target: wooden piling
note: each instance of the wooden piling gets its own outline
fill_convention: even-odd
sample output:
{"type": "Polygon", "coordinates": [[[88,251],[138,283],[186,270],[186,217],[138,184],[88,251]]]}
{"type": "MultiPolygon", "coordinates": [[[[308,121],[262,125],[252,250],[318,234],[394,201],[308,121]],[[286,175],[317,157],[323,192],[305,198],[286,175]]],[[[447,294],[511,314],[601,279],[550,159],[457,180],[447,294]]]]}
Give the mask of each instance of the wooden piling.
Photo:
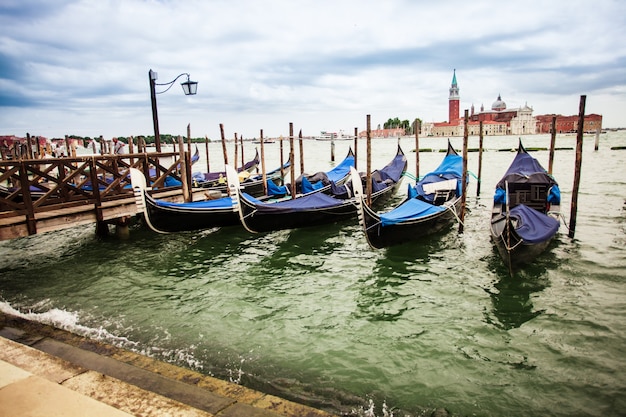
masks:
{"type": "Polygon", "coordinates": [[[578,192],[580,183],[582,160],[584,125],[584,119],[586,99],[586,95],[581,95],[580,98],[579,113],[579,117],[577,129],[576,158],[575,165],[574,182],[572,192],[571,210],[570,214],[569,235],[570,238],[574,238],[576,225],[578,192]]]}
{"type": "Polygon", "coordinates": [[[69,157],[70,155],[70,151],[69,136],[67,135],[65,135],[65,150],[66,148],[65,156],[69,157]]]}
{"type": "Polygon", "coordinates": [[[599,141],[601,130],[600,128],[597,128],[595,138],[594,150],[597,151],[598,151],[599,147],[599,141]]]}
{"type": "Polygon", "coordinates": [[[483,126],[483,121],[480,121],[479,126],[479,155],[478,168],[477,191],[477,198],[480,194],[482,177],[482,164],[483,142],[484,137],[483,126]]]}
{"type": "Polygon", "coordinates": [[[234,152],[234,165],[235,171],[237,171],[238,165],[238,138],[237,133],[234,133],[234,147],[235,145],[234,152]]]}
{"type": "Polygon", "coordinates": [[[464,233],[464,219],[466,207],[467,178],[467,165],[468,151],[468,134],[469,112],[466,108],[465,110],[464,117],[464,126],[463,149],[462,153],[463,157],[462,187],[461,205],[461,209],[459,219],[459,233],[464,233]]]}
{"type": "MultiPolygon", "coordinates": [[[[280,185],[284,185],[285,181],[284,161],[283,142],[283,137],[282,134],[279,138],[280,163],[281,180],[282,184],[280,185]]],[[[289,161],[290,165],[290,170],[294,170],[294,161],[289,161]]]]}
{"type": "Polygon", "coordinates": [[[268,195],[267,178],[265,162],[264,141],[263,133],[263,129],[261,129],[260,132],[260,141],[261,155],[262,177],[264,193],[264,195],[268,195]]]}
{"type": "MultiPolygon", "coordinates": [[[[372,190],[371,165],[371,115],[368,114],[366,117],[366,145],[367,149],[366,164],[366,195],[367,193],[366,204],[371,207],[372,190]]],[[[361,180],[359,179],[352,179],[355,180],[361,180]]]]}
{"type": "Polygon", "coordinates": [[[331,154],[331,162],[334,162],[335,160],[335,146],[334,135],[335,134],[331,133],[331,144],[330,148],[331,154]]]}
{"type": "Polygon", "coordinates": [[[305,174],[304,173],[304,159],[303,140],[302,131],[300,128],[299,135],[299,149],[300,167],[301,175],[305,174]]]}
{"type": "Polygon", "coordinates": [[[205,149],[207,169],[207,173],[211,171],[210,170],[209,145],[208,135],[205,135],[205,149]]]}
{"type": "Polygon", "coordinates": [[[26,134],[27,138],[27,148],[28,158],[25,159],[32,159],[33,157],[33,151],[32,146],[31,137],[29,133],[26,134]]]}
{"type": "Polygon", "coordinates": [[[419,130],[417,127],[417,123],[416,121],[415,128],[415,161],[416,163],[415,168],[416,170],[415,172],[416,184],[419,179],[420,164],[419,157],[419,130]]]}
{"type": "Polygon", "coordinates": [[[228,163],[228,157],[227,153],[225,137],[224,128],[223,124],[220,123],[219,127],[220,127],[221,140],[222,144],[223,153],[224,163],[226,166],[228,163]]]}
{"type": "Polygon", "coordinates": [[[183,138],[180,134],[178,137],[179,150],[180,170],[180,175],[182,184],[182,188],[183,196],[185,202],[191,202],[191,194],[189,189],[189,185],[187,181],[187,177],[186,172],[187,174],[185,151],[183,138]]]}
{"type": "Polygon", "coordinates": [[[187,127],[187,151],[191,156],[191,135],[190,124],[188,124],[187,127]]]}
{"type": "Polygon", "coordinates": [[[552,116],[551,134],[551,138],[549,155],[548,174],[552,176],[553,170],[553,164],[555,148],[556,136],[556,116],[552,116]]]}
{"type": "Polygon", "coordinates": [[[291,121],[289,124],[289,145],[290,143],[289,159],[292,165],[292,169],[290,170],[291,188],[291,198],[295,200],[296,196],[295,171],[293,160],[295,160],[294,153],[294,141],[293,128],[293,124],[291,121]]]}
{"type": "Polygon", "coordinates": [[[245,162],[244,149],[244,142],[243,135],[240,135],[240,139],[241,155],[241,164],[242,170],[245,166],[245,162]]]}
{"type": "Polygon", "coordinates": [[[355,169],[357,169],[358,151],[358,129],[356,126],[354,129],[354,160],[354,165],[355,169]]]}

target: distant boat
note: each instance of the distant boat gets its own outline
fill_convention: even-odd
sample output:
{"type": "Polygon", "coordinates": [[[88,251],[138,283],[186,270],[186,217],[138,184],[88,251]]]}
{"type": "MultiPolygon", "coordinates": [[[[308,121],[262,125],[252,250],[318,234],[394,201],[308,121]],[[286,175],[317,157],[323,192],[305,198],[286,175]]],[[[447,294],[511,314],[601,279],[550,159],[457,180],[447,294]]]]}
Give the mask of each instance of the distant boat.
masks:
{"type": "Polygon", "coordinates": [[[557,182],[546,171],[535,158],[529,155],[520,140],[517,154],[507,171],[496,186],[490,226],[492,240],[505,264],[511,269],[515,266],[531,262],[546,249],[558,231],[560,210],[560,192],[557,182]]]}

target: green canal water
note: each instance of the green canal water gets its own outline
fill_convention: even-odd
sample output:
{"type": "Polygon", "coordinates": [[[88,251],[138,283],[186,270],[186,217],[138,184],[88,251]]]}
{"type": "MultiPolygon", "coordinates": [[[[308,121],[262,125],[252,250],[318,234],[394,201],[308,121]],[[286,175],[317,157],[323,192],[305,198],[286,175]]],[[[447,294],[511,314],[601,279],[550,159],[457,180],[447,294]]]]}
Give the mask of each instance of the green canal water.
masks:
{"type": "MultiPolygon", "coordinates": [[[[254,235],[239,227],[168,235],[155,234],[138,223],[132,227],[129,240],[95,237],[94,227],[82,227],[0,243],[0,311],[47,323],[217,377],[345,415],[378,416],[425,416],[441,406],[458,416],[617,416],[626,414],[626,152],[609,147],[626,145],[626,131],[601,134],[599,151],[594,151],[594,136],[585,136],[576,236],[570,240],[564,223],[552,247],[533,264],[510,278],[489,240],[489,219],[493,189],[515,155],[500,149],[516,148],[518,137],[485,137],[481,196],[476,198],[476,181],[472,177],[464,233],[459,235],[456,227],[428,239],[380,251],[370,250],[355,220],[319,227],[254,235]]],[[[554,174],[561,187],[564,214],[569,224],[575,153],[575,136],[558,136],[554,174]]],[[[330,142],[310,141],[304,143],[307,172],[330,169],[330,142]]],[[[396,139],[374,139],[373,168],[381,167],[395,155],[396,139]]],[[[439,152],[420,152],[420,174],[436,168],[444,154],[439,152]]],[[[403,138],[400,142],[408,157],[410,172],[415,173],[414,138],[403,138]]],[[[526,147],[549,147],[549,135],[523,137],[526,147]]],[[[278,143],[266,145],[268,169],[279,165],[278,143]]],[[[421,138],[421,148],[446,149],[445,138],[421,138]]],[[[221,144],[210,144],[212,170],[220,168],[221,144]]],[[[337,162],[343,158],[351,142],[338,141],[335,150],[337,162]]],[[[358,169],[365,170],[365,141],[359,142],[358,169]]],[[[478,173],[478,152],[469,153],[469,170],[478,173]]],[[[535,151],[534,155],[547,169],[548,151],[535,151]]],[[[463,138],[452,138],[453,145],[460,150],[463,138]]],[[[470,138],[470,148],[478,147],[478,138],[470,138]]],[[[200,160],[196,169],[206,168],[206,159],[200,160]]]]}

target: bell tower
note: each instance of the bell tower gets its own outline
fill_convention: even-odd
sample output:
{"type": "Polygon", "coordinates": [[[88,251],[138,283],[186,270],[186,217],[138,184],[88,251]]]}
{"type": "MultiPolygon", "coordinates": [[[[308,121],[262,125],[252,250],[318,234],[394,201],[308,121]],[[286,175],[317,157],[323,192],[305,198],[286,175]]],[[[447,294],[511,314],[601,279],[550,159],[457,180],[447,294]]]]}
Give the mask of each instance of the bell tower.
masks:
{"type": "Polygon", "coordinates": [[[456,70],[454,69],[453,77],[451,86],[449,90],[449,118],[448,123],[453,124],[458,122],[459,118],[460,98],[459,94],[459,90],[456,78],[456,70]]]}

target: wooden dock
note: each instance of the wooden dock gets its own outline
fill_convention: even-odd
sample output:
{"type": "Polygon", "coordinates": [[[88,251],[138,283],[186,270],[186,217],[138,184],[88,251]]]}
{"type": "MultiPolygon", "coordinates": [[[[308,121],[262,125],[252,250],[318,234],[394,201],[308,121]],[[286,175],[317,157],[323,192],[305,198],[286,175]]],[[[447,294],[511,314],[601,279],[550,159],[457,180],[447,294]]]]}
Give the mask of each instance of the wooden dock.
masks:
{"type": "Polygon", "coordinates": [[[110,223],[124,228],[131,217],[138,214],[129,174],[130,167],[141,170],[155,191],[151,191],[156,197],[182,201],[184,195],[192,196],[190,158],[186,151],[183,156],[178,153],[152,153],[113,155],[102,155],[64,158],[9,160],[0,161],[0,240],[7,240],[91,223],[95,223],[97,232],[106,232],[110,223]],[[190,189],[183,190],[183,183],[190,189]]]}

